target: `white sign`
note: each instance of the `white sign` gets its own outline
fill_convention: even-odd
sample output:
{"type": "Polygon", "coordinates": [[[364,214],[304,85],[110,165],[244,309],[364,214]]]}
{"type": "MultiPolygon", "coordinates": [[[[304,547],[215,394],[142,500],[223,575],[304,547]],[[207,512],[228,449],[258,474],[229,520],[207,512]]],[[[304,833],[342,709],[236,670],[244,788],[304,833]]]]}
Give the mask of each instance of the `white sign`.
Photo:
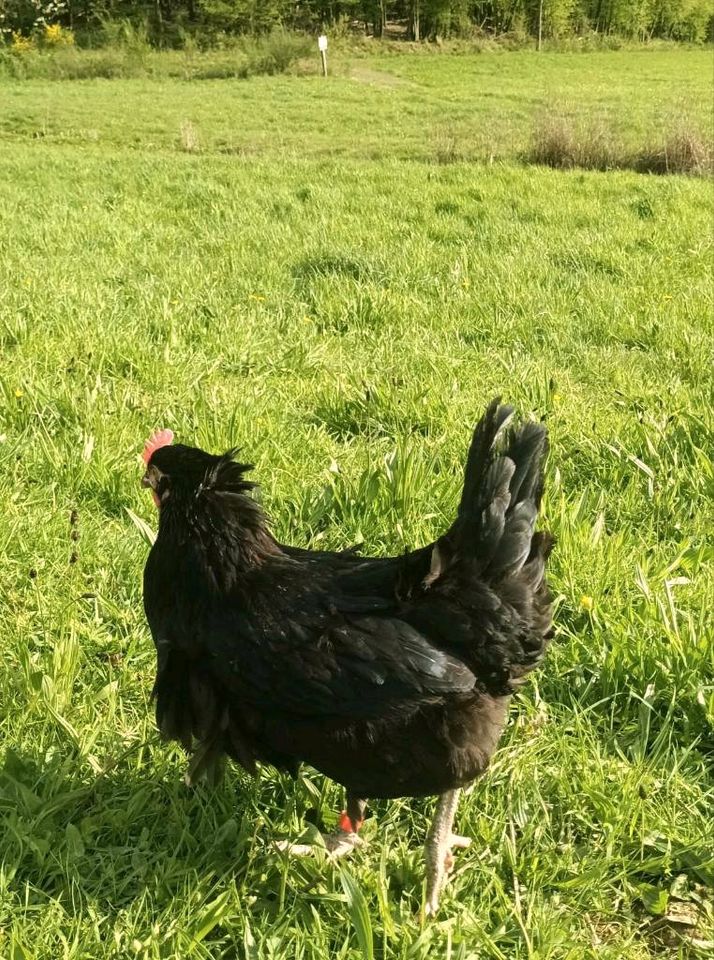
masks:
{"type": "Polygon", "coordinates": [[[321,52],[327,51],[328,40],[326,35],[320,35],[318,38],[318,47],[321,52]]]}

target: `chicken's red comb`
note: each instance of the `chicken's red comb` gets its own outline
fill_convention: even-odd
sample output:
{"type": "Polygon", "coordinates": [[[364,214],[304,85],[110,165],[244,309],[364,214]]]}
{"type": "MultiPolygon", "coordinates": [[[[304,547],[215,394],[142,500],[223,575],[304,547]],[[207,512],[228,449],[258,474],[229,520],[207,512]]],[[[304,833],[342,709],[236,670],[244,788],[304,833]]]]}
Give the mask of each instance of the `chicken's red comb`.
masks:
{"type": "Polygon", "coordinates": [[[156,450],[164,446],[171,444],[174,438],[173,432],[169,429],[163,429],[155,432],[145,443],[142,455],[144,462],[148,465],[149,461],[156,450]]]}

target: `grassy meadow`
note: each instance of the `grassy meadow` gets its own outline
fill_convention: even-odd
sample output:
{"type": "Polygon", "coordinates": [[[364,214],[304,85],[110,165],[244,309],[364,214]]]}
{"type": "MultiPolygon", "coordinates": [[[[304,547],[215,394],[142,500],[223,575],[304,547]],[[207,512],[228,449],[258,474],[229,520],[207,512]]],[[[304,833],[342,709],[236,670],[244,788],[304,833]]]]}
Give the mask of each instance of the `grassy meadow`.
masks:
{"type": "MultiPolygon", "coordinates": [[[[530,150],[533,135],[549,117],[565,120],[576,133],[610,142],[621,151],[654,147],[682,129],[711,142],[711,56],[709,50],[635,49],[618,52],[536,54],[529,51],[462,56],[412,55],[330,60],[334,75],[327,82],[315,74],[315,63],[307,64],[308,76],[253,77],[249,80],[209,78],[222,69],[220,60],[177,52],[155,53],[142,72],[154,65],[155,78],[89,79],[73,83],[42,79],[4,82],[0,122],[0,142],[32,140],[113,150],[176,151],[285,159],[332,158],[436,162],[479,161],[515,161],[530,150]]],[[[68,51],[72,59],[91,63],[92,51],[68,51]]]]}
{"type": "Polygon", "coordinates": [[[704,178],[554,170],[518,163],[539,111],[561,103],[581,122],[603,121],[624,140],[647,142],[685,109],[705,125],[711,62],[703,51],[361,58],[332,79],[5,81],[0,102],[0,860],[0,956],[20,960],[314,960],[318,958],[568,960],[706,956],[714,948],[714,856],[712,842],[714,723],[712,492],[712,192],[704,178]],[[156,737],[150,702],[155,653],[142,612],[140,577],[148,548],[129,512],[153,525],[153,506],[139,485],[142,442],[156,426],[171,426],[180,440],[218,450],[238,443],[253,462],[277,536],[295,544],[393,552],[431,539],[454,515],[470,427],[495,393],[549,423],[552,440],[544,521],[559,539],[551,564],[558,630],[547,663],[519,697],[491,770],[462,800],[456,827],[475,841],[460,855],[437,921],[422,922],[422,845],[432,801],[377,802],[363,831],[369,843],[348,863],[285,859],[271,841],[307,832],[312,810],[331,828],[342,803],[341,790],[309,769],[296,784],[265,768],[256,782],[233,769],[215,791],[183,786],[184,758],[156,737]]]}

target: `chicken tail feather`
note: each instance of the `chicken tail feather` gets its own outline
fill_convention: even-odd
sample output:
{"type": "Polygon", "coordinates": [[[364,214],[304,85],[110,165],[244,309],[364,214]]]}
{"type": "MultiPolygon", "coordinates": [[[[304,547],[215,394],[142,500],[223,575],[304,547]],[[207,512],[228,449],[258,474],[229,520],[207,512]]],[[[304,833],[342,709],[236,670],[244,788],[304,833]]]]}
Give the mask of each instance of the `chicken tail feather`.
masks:
{"type": "Polygon", "coordinates": [[[476,426],[466,464],[464,486],[457,519],[448,536],[454,551],[460,559],[473,558],[482,577],[491,582],[519,573],[531,560],[540,560],[534,565],[542,571],[553,544],[553,538],[543,533],[535,537],[535,527],[542,497],[544,481],[544,464],[548,449],[547,431],[544,424],[526,421],[513,425],[513,407],[500,403],[497,397],[476,426]]]}

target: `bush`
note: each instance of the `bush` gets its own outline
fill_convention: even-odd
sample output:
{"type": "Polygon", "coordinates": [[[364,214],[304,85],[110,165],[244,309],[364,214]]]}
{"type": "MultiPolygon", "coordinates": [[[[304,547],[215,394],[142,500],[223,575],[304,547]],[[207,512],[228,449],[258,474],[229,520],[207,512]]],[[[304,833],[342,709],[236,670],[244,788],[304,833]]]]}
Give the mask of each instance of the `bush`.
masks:
{"type": "Polygon", "coordinates": [[[220,48],[196,55],[196,45],[189,40],[186,50],[157,51],[150,46],[146,29],[124,22],[105,25],[104,39],[110,41],[109,45],[96,49],[80,49],[74,45],[74,38],[70,31],[49,28],[50,41],[46,41],[47,30],[39,47],[34,37],[17,36],[9,46],[0,46],[0,74],[17,79],[43,78],[67,80],[71,79],[169,76],[191,79],[247,78],[254,75],[283,73],[312,52],[312,42],[308,36],[277,30],[261,37],[224,37],[220,48]]]}
{"type": "Polygon", "coordinates": [[[52,48],[74,46],[75,40],[73,32],[71,30],[64,28],[56,22],[55,24],[43,24],[42,28],[39,35],[41,47],[52,48]]]}
{"type": "Polygon", "coordinates": [[[534,126],[530,151],[527,158],[530,163],[545,165],[557,168],[572,168],[577,167],[603,170],[623,165],[621,152],[613,141],[605,127],[588,124],[577,125],[569,118],[555,113],[547,113],[538,118],[534,126]]]}
{"type": "Polygon", "coordinates": [[[682,173],[696,175],[704,175],[713,173],[714,150],[691,124],[681,120],[674,129],[666,132],[661,142],[643,149],[637,158],[637,169],[646,172],[665,174],[682,173]]]}
{"type": "Polygon", "coordinates": [[[524,158],[526,162],[562,169],[579,168],[600,170],[627,169],[660,174],[679,173],[699,176],[711,172],[714,148],[701,134],[691,120],[682,117],[666,131],[659,141],[636,149],[627,147],[617,140],[605,126],[591,123],[576,124],[572,119],[562,114],[547,112],[536,119],[530,147],[524,158]]]}
{"type": "Polygon", "coordinates": [[[24,36],[20,31],[13,31],[11,35],[11,44],[10,48],[13,53],[18,54],[25,54],[35,49],[36,46],[34,37],[30,36],[24,36]]]}

